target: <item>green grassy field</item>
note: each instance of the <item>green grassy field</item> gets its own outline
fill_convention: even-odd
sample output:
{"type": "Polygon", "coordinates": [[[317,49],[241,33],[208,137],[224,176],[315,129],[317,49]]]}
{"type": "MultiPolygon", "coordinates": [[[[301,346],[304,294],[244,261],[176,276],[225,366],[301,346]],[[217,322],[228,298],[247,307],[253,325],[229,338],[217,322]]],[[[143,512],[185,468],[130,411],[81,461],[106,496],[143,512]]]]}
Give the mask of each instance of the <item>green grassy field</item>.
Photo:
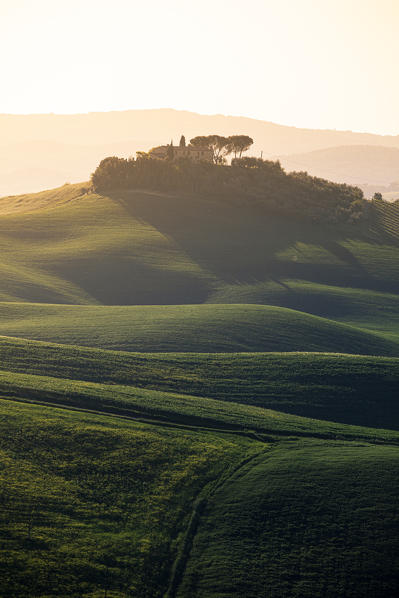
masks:
{"type": "Polygon", "coordinates": [[[196,598],[264,597],[269,598],[385,598],[399,594],[398,521],[395,506],[399,480],[399,206],[376,202],[367,222],[333,228],[278,215],[261,206],[212,197],[180,196],[140,191],[95,195],[85,183],[36,194],[0,199],[0,598],[196,598]]]}
{"type": "Polygon", "coordinates": [[[393,338],[398,338],[399,332],[399,298],[397,294],[377,292],[369,290],[318,284],[305,281],[286,280],[279,283],[273,282],[260,282],[251,284],[233,285],[227,285],[213,294],[208,302],[212,303],[269,304],[294,309],[368,330],[380,332],[393,338]]]}
{"type": "Polygon", "coordinates": [[[179,431],[68,411],[23,405],[0,401],[1,502],[0,521],[0,571],[2,596],[103,596],[105,591],[110,596],[161,596],[189,517],[198,494],[212,481],[232,466],[248,448],[250,454],[253,449],[245,439],[190,431],[179,431]]]}
{"type": "Polygon", "coordinates": [[[385,333],[376,333],[286,308],[258,305],[228,305],[132,306],[75,306],[9,302],[0,304],[0,334],[61,343],[129,351],[150,352],[162,351],[193,352],[282,351],[324,351],[395,356],[399,356],[399,340],[385,333]]]}
{"type": "Polygon", "coordinates": [[[330,421],[394,429],[399,428],[399,359],[391,358],[334,354],[302,353],[246,353],[212,354],[184,353],[137,353],[119,352],[0,337],[0,357],[3,369],[9,372],[99,383],[106,385],[119,385],[217,399],[223,401],[259,406],[288,413],[330,421]]]}
{"type": "Polygon", "coordinates": [[[260,206],[212,198],[177,196],[140,191],[115,193],[111,196],[99,196],[87,191],[87,185],[67,185],[51,192],[0,200],[1,296],[4,300],[38,301],[47,303],[158,304],[201,303],[211,299],[214,293],[232,285],[237,286],[265,282],[286,285],[289,280],[397,294],[399,288],[399,206],[391,204],[378,205],[369,224],[355,225],[340,229],[311,224],[268,212],[260,206]]]}
{"type": "Polygon", "coordinates": [[[192,596],[257,596],[268,579],[269,596],[334,596],[338,587],[344,596],[395,595],[398,577],[390,559],[398,549],[394,508],[398,482],[397,461],[399,433],[299,418],[260,408],[137,389],[2,373],[0,379],[0,440],[1,462],[0,571],[2,596],[192,596]],[[47,406],[34,403],[50,401],[47,406]]]}
{"type": "Polygon", "coordinates": [[[213,429],[234,430],[244,435],[249,431],[251,438],[254,434],[279,435],[293,435],[317,437],[363,439],[399,443],[399,431],[388,429],[369,428],[307,418],[261,407],[185,394],[145,389],[132,386],[116,385],[108,385],[96,383],[0,371],[0,396],[5,399],[48,405],[60,406],[74,410],[90,411],[146,421],[155,421],[160,424],[171,425],[196,426],[213,429]]]}
{"type": "Polygon", "coordinates": [[[395,596],[398,590],[399,568],[394,556],[399,522],[395,508],[398,485],[398,469],[397,450],[390,447],[372,447],[334,443],[305,442],[298,445],[283,444],[258,456],[216,489],[204,507],[184,576],[177,595],[197,597],[258,596],[308,598],[320,597],[395,596]]]}

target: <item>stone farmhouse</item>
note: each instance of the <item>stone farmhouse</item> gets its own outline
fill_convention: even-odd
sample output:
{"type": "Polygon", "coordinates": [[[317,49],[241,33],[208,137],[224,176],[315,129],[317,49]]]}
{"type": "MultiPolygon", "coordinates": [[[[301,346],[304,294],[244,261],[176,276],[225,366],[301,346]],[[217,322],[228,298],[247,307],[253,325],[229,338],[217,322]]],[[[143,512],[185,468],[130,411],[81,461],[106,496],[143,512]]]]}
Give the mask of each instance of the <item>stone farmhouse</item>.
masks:
{"type": "Polygon", "coordinates": [[[181,140],[180,145],[175,146],[172,141],[170,145],[163,145],[152,148],[149,152],[149,156],[152,158],[164,160],[168,159],[174,161],[184,158],[199,162],[203,161],[206,162],[213,162],[213,154],[212,150],[206,147],[199,147],[190,145],[186,145],[181,140]]]}

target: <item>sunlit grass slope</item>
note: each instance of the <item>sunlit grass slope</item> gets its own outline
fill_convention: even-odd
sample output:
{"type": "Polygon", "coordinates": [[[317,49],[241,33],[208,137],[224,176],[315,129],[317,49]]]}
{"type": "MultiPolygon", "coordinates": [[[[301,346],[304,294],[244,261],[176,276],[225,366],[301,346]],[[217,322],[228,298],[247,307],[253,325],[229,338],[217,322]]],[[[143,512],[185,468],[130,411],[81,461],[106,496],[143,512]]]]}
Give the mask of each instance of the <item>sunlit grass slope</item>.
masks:
{"type": "Polygon", "coordinates": [[[9,336],[18,336],[38,340],[122,350],[148,352],[160,351],[199,352],[277,351],[314,351],[395,356],[399,354],[399,342],[386,336],[285,308],[259,305],[126,306],[80,306],[16,303],[0,303],[0,333],[9,336]]]}
{"type": "Polygon", "coordinates": [[[399,565],[396,557],[398,522],[395,506],[399,483],[399,465],[396,448],[336,443],[307,442],[302,445],[282,444],[256,457],[217,489],[204,507],[185,572],[177,593],[178,598],[253,597],[257,596],[301,598],[354,598],[396,596],[399,590],[399,565]]]}
{"type": "Polygon", "coordinates": [[[206,397],[238,403],[248,404],[319,419],[376,427],[399,429],[399,359],[335,354],[303,353],[174,354],[142,354],[110,351],[0,337],[0,358],[3,370],[16,373],[25,373],[108,384],[128,385],[141,388],[206,397]]]}
{"type": "MultiPolygon", "coordinates": [[[[399,205],[377,206],[368,224],[339,227],[328,227],[276,214],[254,203],[224,200],[210,197],[176,196],[142,191],[113,193],[110,197],[92,194],[85,185],[67,185],[59,189],[36,195],[2,199],[0,203],[0,296],[4,299],[64,303],[139,304],[175,304],[219,301],[218,292],[225,293],[228,288],[233,295],[224,302],[237,302],[235,291],[241,294],[241,286],[272,282],[285,288],[291,280],[334,287],[333,294],[340,288],[367,289],[391,294],[399,291],[399,205]]],[[[324,315],[323,301],[329,299],[319,294],[319,314],[324,315]]],[[[343,301],[349,301],[349,295],[344,292],[343,301]]],[[[295,300],[288,305],[296,308],[295,300]]]]}
{"type": "Polygon", "coordinates": [[[75,184],[66,184],[57,188],[29,194],[16,195],[5,197],[0,197],[0,216],[22,213],[45,209],[53,209],[74,202],[87,194],[89,187],[89,183],[75,184]]]}
{"type": "MultiPolygon", "coordinates": [[[[193,260],[173,239],[146,220],[138,213],[136,217],[131,216],[119,198],[109,198],[82,192],[82,185],[74,185],[55,190],[53,206],[47,200],[45,205],[34,209],[25,196],[21,196],[21,206],[26,206],[26,210],[3,214],[0,219],[0,242],[1,246],[0,273],[3,267],[1,290],[5,297],[13,297],[26,300],[77,303],[134,304],[163,303],[185,303],[202,301],[214,277],[193,260]],[[69,202],[62,202],[63,189],[68,193],[69,202]],[[26,270],[31,272],[31,281],[26,279],[26,270]],[[77,195],[73,199],[73,189],[77,195]]],[[[151,202],[151,194],[143,192],[138,196],[151,202]]]]}

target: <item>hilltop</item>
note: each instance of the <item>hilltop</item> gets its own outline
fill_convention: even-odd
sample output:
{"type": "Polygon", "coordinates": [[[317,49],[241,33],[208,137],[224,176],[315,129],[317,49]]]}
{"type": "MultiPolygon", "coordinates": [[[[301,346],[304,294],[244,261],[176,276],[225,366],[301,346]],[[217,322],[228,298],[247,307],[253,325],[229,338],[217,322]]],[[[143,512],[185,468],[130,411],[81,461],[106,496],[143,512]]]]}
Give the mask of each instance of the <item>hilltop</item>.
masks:
{"type": "MultiPolygon", "coordinates": [[[[399,148],[399,136],[385,136],[347,131],[316,130],[291,127],[249,118],[218,115],[203,115],[190,112],[167,109],[160,109],[68,115],[49,114],[15,115],[0,114],[0,126],[2,133],[0,144],[0,196],[46,189],[50,187],[87,179],[103,156],[109,155],[132,156],[138,150],[147,150],[158,144],[159,139],[178,139],[183,131],[189,139],[200,133],[215,131],[221,135],[248,134],[256,140],[253,150],[254,155],[259,156],[262,150],[264,157],[302,153],[340,146],[366,145],[399,148]]],[[[362,183],[368,183],[368,173],[365,169],[362,183]]],[[[322,175],[338,181],[331,172],[322,175]]]]}

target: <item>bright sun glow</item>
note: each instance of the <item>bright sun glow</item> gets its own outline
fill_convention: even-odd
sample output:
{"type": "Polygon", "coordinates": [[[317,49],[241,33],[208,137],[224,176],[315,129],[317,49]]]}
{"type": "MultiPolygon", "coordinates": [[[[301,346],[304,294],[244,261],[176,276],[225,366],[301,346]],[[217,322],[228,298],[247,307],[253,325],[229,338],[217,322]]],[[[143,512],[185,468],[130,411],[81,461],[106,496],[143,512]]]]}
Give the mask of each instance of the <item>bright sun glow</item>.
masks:
{"type": "Polygon", "coordinates": [[[235,0],[205,0],[195,3],[190,0],[153,0],[149,2],[130,0],[0,0],[0,48],[3,59],[0,112],[17,113],[51,112],[66,113],[128,109],[170,107],[200,112],[242,115],[302,127],[349,129],[395,134],[399,133],[399,80],[396,73],[399,60],[399,0],[235,0]]]}

